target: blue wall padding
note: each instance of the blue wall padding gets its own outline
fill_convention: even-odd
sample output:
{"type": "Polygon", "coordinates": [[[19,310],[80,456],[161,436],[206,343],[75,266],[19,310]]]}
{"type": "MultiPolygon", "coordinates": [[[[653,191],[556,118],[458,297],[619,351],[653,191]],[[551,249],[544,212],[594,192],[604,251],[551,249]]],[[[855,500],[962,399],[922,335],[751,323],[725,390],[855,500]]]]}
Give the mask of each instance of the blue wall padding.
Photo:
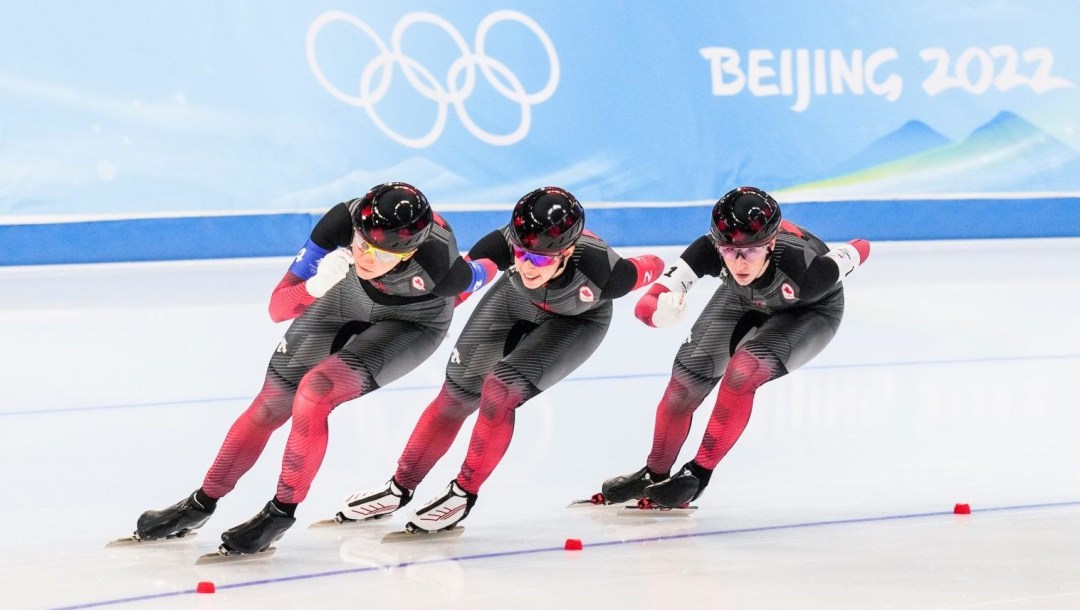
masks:
{"type": "MultiPolygon", "coordinates": [[[[304,243],[320,214],[286,213],[278,214],[139,219],[42,224],[0,225],[0,265],[24,265],[282,256],[293,256],[304,243]]],[[[843,241],[856,237],[872,240],[914,240],[1059,237],[1080,237],[1080,196],[1033,199],[990,199],[814,202],[783,205],[784,217],[805,227],[827,241],[843,241]]],[[[655,245],[684,245],[706,232],[710,205],[691,206],[587,209],[587,228],[617,247],[655,245]]],[[[486,233],[508,221],[508,211],[456,212],[441,212],[456,232],[460,249],[465,250],[486,233]]]]}

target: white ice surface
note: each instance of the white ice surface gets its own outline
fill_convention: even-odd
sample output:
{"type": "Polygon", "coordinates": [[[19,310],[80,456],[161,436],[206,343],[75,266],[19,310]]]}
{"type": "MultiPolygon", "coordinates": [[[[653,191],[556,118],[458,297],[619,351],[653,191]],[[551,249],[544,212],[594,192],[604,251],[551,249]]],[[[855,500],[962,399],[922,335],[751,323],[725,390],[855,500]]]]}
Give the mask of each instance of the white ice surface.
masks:
{"type": "MultiPolygon", "coordinates": [[[[649,449],[653,413],[679,342],[717,283],[705,280],[691,294],[691,316],[675,329],[648,329],[631,316],[635,295],[617,302],[613,328],[597,353],[567,380],[521,408],[511,449],[485,487],[460,539],[382,546],[380,536],[405,523],[402,516],[347,530],[307,530],[307,523],[333,515],[345,494],[386,481],[418,415],[436,393],[453,340],[475,301],[460,307],[449,340],[417,372],[373,394],[342,406],[331,416],[331,446],[310,494],[274,557],[226,566],[194,566],[196,556],[215,550],[220,532],[252,516],[273,494],[287,427],[278,431],[257,464],[192,541],[108,550],[105,541],[130,533],[140,511],[170,505],[198,486],[228,427],[260,388],[266,362],[283,330],[266,316],[267,297],[288,264],[287,259],[1,268],[0,479],[0,608],[114,607],[135,608],[471,608],[1080,608],[1080,415],[1075,384],[1080,367],[1080,239],[994,241],[876,243],[870,261],[847,282],[847,314],[835,341],[810,365],[759,390],[748,431],[718,468],[696,514],[688,518],[626,517],[604,508],[566,509],[568,501],[592,494],[604,478],[640,468],[649,449]],[[561,550],[567,537],[584,541],[584,551],[561,550]],[[215,582],[216,594],[193,593],[199,581],[215,582]],[[970,517],[950,514],[958,501],[972,505],[970,517]]],[[[451,450],[417,491],[421,501],[438,493],[459,469],[472,425],[471,418],[451,450]]],[[[681,460],[693,457],[713,397],[699,411],[681,460]]],[[[672,261],[679,248],[649,249],[672,261]]]]}

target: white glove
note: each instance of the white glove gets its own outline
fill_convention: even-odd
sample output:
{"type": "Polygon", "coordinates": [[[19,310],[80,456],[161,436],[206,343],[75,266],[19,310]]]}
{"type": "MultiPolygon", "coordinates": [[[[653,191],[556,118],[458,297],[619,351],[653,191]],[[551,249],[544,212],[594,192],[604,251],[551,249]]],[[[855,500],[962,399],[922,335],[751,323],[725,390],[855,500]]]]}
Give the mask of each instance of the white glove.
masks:
{"type": "Polygon", "coordinates": [[[679,321],[684,314],[686,299],[686,293],[677,290],[661,293],[657,298],[657,306],[651,317],[652,324],[658,328],[669,326],[679,321]]]}
{"type": "Polygon", "coordinates": [[[318,264],[316,274],[307,280],[305,286],[308,293],[315,298],[320,298],[349,273],[350,266],[354,264],[351,249],[337,249],[324,257],[318,264]]]}
{"type": "Polygon", "coordinates": [[[847,243],[834,247],[827,253],[823,256],[832,260],[837,265],[839,272],[838,283],[842,280],[865,262],[870,254],[870,242],[863,239],[854,239],[847,243]]]}

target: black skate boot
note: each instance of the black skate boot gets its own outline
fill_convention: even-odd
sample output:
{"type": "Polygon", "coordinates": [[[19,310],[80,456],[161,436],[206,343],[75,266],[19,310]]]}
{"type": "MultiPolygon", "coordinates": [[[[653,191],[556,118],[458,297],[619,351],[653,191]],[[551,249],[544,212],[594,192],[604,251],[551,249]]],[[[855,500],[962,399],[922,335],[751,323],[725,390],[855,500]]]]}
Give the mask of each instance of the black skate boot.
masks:
{"type": "Polygon", "coordinates": [[[133,539],[140,541],[146,541],[164,538],[179,538],[204,525],[213,513],[215,506],[200,502],[197,498],[197,491],[176,504],[165,509],[146,511],[139,517],[133,539]]]}
{"type": "Polygon", "coordinates": [[[712,471],[699,466],[695,461],[690,461],[682,467],[678,473],[666,480],[646,487],[644,491],[645,497],[652,502],[666,508],[679,508],[687,506],[690,502],[698,498],[706,487],[711,477],[712,471]]]}
{"type": "Polygon", "coordinates": [[[668,478],[666,474],[652,472],[647,466],[631,474],[614,477],[605,481],[602,486],[603,502],[611,504],[619,504],[644,497],[644,489],[653,484],[664,480],[668,478]]]}
{"type": "Polygon", "coordinates": [[[271,500],[259,513],[246,522],[222,533],[223,549],[228,554],[253,554],[265,550],[274,542],[280,539],[286,530],[294,524],[296,519],[288,515],[277,507],[271,500]]]}

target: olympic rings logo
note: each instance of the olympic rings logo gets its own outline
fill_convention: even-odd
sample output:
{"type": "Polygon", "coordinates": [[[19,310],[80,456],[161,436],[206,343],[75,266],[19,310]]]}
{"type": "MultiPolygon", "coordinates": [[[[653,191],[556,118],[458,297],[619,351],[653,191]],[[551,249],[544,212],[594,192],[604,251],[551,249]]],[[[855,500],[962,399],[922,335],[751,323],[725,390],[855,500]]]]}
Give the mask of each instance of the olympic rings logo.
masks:
{"type": "Polygon", "coordinates": [[[459,31],[445,19],[432,13],[418,12],[407,14],[398,21],[393,30],[389,48],[373,29],[354,15],[336,10],[320,14],[308,28],[306,39],[306,58],[317,80],[335,98],[347,104],[363,108],[374,124],[385,134],[401,144],[415,148],[424,148],[436,142],[445,128],[449,106],[453,105],[459,119],[471,134],[485,143],[502,146],[513,144],[524,138],[531,127],[531,106],[544,102],[552,96],[558,84],[560,72],[558,57],[551,40],[534,20],[518,11],[502,10],[491,13],[481,21],[476,31],[473,52],[459,31]],[[338,21],[354,26],[374,42],[380,53],[366,64],[361,75],[358,96],[346,93],[330,82],[320,67],[315,50],[316,41],[324,27],[338,21]],[[485,43],[489,30],[502,21],[516,22],[525,26],[536,36],[546,52],[550,70],[547,82],[539,91],[532,93],[526,91],[520,79],[503,63],[485,54],[485,43]],[[375,106],[388,93],[394,74],[395,66],[399,66],[408,83],[423,97],[438,104],[435,123],[426,134],[416,138],[407,137],[391,129],[376,112],[375,106]],[[402,53],[402,40],[409,27],[422,23],[438,26],[450,37],[461,53],[448,70],[445,84],[416,60],[402,53]],[[491,87],[508,100],[520,105],[520,122],[514,130],[505,134],[493,134],[478,126],[465,108],[465,102],[475,89],[477,66],[491,87]]]}

